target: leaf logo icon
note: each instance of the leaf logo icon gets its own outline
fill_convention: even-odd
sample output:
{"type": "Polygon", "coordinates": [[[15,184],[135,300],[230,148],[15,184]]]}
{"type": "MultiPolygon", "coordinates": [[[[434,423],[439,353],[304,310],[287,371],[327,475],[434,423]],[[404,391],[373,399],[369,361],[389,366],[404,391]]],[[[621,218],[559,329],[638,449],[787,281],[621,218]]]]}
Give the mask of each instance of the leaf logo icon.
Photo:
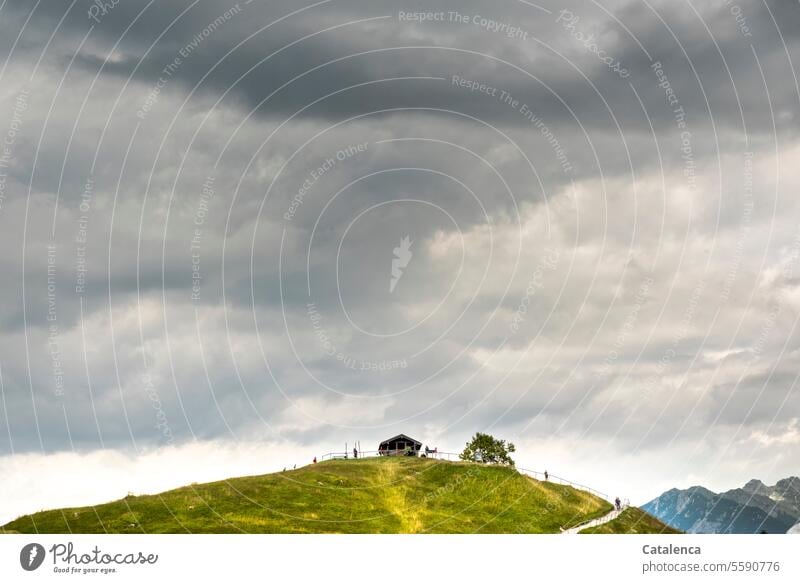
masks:
{"type": "Polygon", "coordinates": [[[408,235],[401,238],[399,246],[395,247],[393,251],[393,257],[391,265],[391,274],[389,290],[392,294],[397,284],[402,276],[413,255],[411,248],[413,242],[408,235]]]}
{"type": "Polygon", "coordinates": [[[39,568],[43,562],[46,554],[43,546],[37,543],[29,543],[23,547],[20,553],[20,563],[23,569],[27,571],[33,571],[39,568]]]}

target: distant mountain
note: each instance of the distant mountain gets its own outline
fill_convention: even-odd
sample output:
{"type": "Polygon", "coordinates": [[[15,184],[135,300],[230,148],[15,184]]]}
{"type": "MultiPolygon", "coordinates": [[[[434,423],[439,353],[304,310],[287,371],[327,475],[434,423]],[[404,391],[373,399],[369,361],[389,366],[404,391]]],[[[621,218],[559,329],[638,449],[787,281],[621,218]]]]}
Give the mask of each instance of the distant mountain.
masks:
{"type": "Polygon", "coordinates": [[[690,533],[786,533],[791,529],[800,529],[800,477],[790,477],[779,481],[773,486],[768,486],[759,480],[752,479],[742,487],[721,493],[715,493],[701,486],[694,486],[684,490],[672,489],[644,505],[642,509],[669,525],[690,533]]]}

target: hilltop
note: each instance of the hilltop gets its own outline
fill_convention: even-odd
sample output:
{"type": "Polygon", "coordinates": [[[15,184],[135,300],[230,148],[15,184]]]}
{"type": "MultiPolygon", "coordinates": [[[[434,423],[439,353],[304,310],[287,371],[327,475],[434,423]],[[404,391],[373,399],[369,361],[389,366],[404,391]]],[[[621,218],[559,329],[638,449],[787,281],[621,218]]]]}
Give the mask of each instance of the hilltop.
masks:
{"type": "MultiPolygon", "coordinates": [[[[608,513],[612,508],[608,502],[585,491],[524,476],[512,468],[407,457],[328,461],[290,471],[187,486],[155,495],[128,496],[120,500],[92,507],[57,509],[20,517],[1,528],[3,532],[39,533],[430,533],[556,533],[608,513]]],[[[652,518],[651,532],[667,527],[652,518]]]]}

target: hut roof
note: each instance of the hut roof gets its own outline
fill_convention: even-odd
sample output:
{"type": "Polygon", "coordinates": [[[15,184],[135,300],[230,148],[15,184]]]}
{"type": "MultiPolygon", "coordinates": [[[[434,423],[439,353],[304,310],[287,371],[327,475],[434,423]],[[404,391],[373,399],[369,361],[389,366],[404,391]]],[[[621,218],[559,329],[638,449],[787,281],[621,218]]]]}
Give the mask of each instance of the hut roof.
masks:
{"type": "Polygon", "coordinates": [[[387,444],[393,441],[401,439],[411,442],[420,447],[422,443],[404,434],[399,434],[395,436],[385,440],[381,442],[381,445],[387,444]]]}

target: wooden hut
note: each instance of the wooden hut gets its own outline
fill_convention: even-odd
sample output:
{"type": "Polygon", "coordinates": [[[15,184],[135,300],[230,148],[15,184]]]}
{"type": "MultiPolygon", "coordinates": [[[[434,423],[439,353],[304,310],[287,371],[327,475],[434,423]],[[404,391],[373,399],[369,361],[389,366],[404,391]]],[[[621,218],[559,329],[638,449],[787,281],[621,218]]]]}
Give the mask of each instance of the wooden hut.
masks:
{"type": "Polygon", "coordinates": [[[378,450],[380,455],[404,455],[417,456],[422,446],[422,443],[404,434],[399,434],[380,443],[378,450]]]}

